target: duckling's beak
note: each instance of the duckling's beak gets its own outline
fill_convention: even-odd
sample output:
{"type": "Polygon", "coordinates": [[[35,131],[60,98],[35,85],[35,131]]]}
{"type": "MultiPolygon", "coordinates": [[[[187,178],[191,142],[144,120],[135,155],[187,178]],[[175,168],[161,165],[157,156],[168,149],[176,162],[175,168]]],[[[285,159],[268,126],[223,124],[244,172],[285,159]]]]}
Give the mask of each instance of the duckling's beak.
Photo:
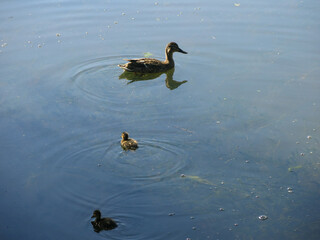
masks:
{"type": "Polygon", "coordinates": [[[184,54],[186,54],[188,53],[182,50],[183,49],[178,48],[178,52],[180,52],[184,54]]]}

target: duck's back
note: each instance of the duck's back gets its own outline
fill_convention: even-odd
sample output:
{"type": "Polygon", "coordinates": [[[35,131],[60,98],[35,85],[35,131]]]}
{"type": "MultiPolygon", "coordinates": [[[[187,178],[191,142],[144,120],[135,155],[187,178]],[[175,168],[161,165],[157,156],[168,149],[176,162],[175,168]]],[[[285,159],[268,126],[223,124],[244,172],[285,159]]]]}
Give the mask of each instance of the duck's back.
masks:
{"type": "Polygon", "coordinates": [[[95,230],[96,231],[98,232],[102,230],[111,230],[117,227],[117,225],[115,221],[114,221],[110,218],[104,218],[98,221],[92,221],[91,223],[93,226],[95,230]]]}
{"type": "Polygon", "coordinates": [[[124,149],[129,150],[129,149],[134,150],[138,148],[138,142],[136,140],[132,139],[127,139],[129,140],[121,140],[121,145],[124,149]]]}
{"type": "Polygon", "coordinates": [[[110,218],[103,218],[101,224],[104,229],[109,230],[116,228],[117,226],[116,222],[114,221],[110,218]]]}
{"type": "Polygon", "coordinates": [[[133,72],[148,73],[152,73],[164,71],[168,70],[171,67],[167,64],[159,60],[150,58],[144,58],[140,59],[124,59],[130,62],[127,63],[119,66],[120,67],[127,71],[133,72]]]}

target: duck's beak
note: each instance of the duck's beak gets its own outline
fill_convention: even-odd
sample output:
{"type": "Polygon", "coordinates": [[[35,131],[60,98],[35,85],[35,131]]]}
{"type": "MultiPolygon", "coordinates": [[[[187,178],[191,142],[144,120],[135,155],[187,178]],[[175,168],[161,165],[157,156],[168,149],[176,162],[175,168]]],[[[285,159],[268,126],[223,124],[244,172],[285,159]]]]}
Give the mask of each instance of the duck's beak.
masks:
{"type": "Polygon", "coordinates": [[[179,48],[178,51],[179,52],[184,53],[182,54],[186,54],[188,53],[179,48]]]}

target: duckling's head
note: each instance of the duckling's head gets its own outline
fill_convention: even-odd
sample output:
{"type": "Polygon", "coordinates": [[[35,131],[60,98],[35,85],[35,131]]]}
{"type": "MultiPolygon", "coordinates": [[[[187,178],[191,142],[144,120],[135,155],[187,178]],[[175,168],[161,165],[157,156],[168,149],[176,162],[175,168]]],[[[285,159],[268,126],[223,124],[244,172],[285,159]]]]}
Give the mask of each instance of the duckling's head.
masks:
{"type": "Polygon", "coordinates": [[[186,54],[188,53],[179,48],[178,44],[174,42],[170,42],[166,47],[166,51],[167,53],[172,52],[172,53],[174,52],[178,52],[186,54]]]}
{"type": "Polygon", "coordinates": [[[101,217],[101,212],[99,210],[95,210],[93,213],[93,214],[91,218],[96,218],[100,219],[101,217]]]}
{"type": "Polygon", "coordinates": [[[130,135],[126,132],[123,132],[121,136],[122,138],[122,140],[128,140],[129,136],[130,135]]]}

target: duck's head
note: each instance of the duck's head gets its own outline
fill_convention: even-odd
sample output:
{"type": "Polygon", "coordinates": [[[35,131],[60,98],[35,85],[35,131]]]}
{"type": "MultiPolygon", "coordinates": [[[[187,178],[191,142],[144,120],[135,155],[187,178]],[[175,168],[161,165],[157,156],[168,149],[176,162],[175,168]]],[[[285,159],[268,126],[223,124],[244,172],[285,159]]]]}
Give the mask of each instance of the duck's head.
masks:
{"type": "Polygon", "coordinates": [[[99,210],[95,210],[93,213],[93,214],[91,218],[101,218],[101,212],[99,210]]]}
{"type": "Polygon", "coordinates": [[[178,44],[174,42],[170,42],[166,47],[166,51],[167,53],[172,52],[172,53],[175,52],[179,52],[185,54],[186,54],[188,53],[179,48],[178,44]]]}
{"type": "Polygon", "coordinates": [[[130,135],[126,132],[123,132],[121,136],[123,140],[128,140],[129,136],[130,135]]]}

